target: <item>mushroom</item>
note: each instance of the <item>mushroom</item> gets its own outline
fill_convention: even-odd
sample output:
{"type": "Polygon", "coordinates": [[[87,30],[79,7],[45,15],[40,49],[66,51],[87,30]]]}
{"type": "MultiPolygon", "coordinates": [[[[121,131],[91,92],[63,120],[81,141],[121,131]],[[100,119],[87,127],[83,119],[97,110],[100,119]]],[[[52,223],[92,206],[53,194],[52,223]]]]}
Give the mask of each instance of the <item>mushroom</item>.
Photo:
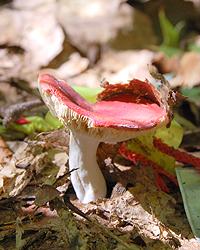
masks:
{"type": "Polygon", "coordinates": [[[105,197],[107,192],[106,183],[96,160],[96,154],[97,148],[100,142],[115,143],[127,140],[153,130],[169,122],[167,111],[162,103],[162,99],[157,89],[147,81],[133,80],[126,84],[106,84],[103,91],[98,96],[98,101],[94,104],[89,103],[71,88],[67,83],[48,74],[41,74],[39,77],[39,90],[44,101],[51,111],[70,131],[69,156],[69,166],[71,173],[71,181],[78,198],[82,203],[87,203],[105,197]]]}

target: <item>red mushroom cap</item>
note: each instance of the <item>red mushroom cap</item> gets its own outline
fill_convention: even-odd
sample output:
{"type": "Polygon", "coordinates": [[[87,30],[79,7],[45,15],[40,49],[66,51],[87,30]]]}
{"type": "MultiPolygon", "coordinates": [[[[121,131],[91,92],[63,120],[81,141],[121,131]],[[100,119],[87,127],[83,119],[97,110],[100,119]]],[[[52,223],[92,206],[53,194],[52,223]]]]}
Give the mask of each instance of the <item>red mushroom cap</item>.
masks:
{"type": "Polygon", "coordinates": [[[75,127],[86,130],[93,129],[100,129],[101,132],[103,128],[111,128],[116,130],[137,132],[154,128],[168,122],[168,118],[167,113],[161,102],[161,97],[159,91],[152,85],[148,81],[144,82],[139,80],[133,80],[126,84],[120,84],[106,85],[104,91],[98,95],[98,101],[94,104],[89,103],[70,87],[66,82],[58,80],[53,76],[46,74],[42,74],[39,78],[39,87],[44,100],[54,114],[67,125],[73,128],[75,127]]]}

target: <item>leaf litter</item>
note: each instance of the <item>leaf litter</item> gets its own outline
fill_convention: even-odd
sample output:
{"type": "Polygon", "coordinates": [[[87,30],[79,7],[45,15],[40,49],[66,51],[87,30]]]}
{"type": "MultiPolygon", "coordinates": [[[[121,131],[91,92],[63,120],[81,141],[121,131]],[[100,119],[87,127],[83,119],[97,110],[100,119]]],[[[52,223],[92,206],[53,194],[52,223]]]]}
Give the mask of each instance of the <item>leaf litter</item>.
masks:
{"type": "MultiPolygon", "coordinates": [[[[13,129],[9,130],[10,137],[1,137],[0,142],[1,157],[0,169],[0,248],[5,249],[131,249],[199,249],[200,245],[195,239],[188,224],[184,210],[181,196],[178,188],[171,186],[172,192],[167,194],[157,189],[154,182],[154,177],[152,169],[133,165],[118,154],[118,145],[101,144],[98,150],[98,162],[105,177],[109,188],[109,193],[107,198],[83,205],[76,198],[70,182],[70,174],[68,168],[68,145],[69,141],[68,132],[61,129],[39,133],[32,133],[27,137],[23,134],[16,138],[13,129]]],[[[65,79],[74,84],[94,87],[99,86],[99,82],[104,78],[110,82],[125,82],[133,77],[151,79],[148,70],[147,64],[151,65],[158,53],[146,49],[135,51],[128,46],[128,50],[116,50],[115,44],[119,44],[120,38],[119,34],[122,29],[127,30],[134,16],[129,5],[124,6],[123,1],[117,1],[114,8],[105,1],[101,3],[111,9],[113,14],[103,12],[99,15],[105,15],[103,28],[108,20],[112,20],[106,28],[113,31],[110,35],[107,29],[98,45],[96,42],[101,30],[95,30],[98,34],[91,40],[93,26],[88,27],[85,17],[89,14],[86,7],[79,10],[71,3],[68,16],[63,16],[65,5],[64,1],[51,1],[47,4],[42,0],[31,2],[15,0],[1,8],[1,30],[4,35],[0,37],[0,56],[1,60],[0,73],[0,97],[1,105],[8,106],[29,100],[33,97],[38,71],[45,67],[49,67],[55,58],[63,57],[51,71],[60,77],[65,79]],[[74,25],[84,19],[82,32],[86,32],[88,40],[80,43],[82,34],[77,32],[74,25]],[[74,18],[74,11],[83,13],[79,19],[74,18]],[[67,45],[64,57],[62,53],[65,41],[67,45]],[[72,17],[71,23],[66,22],[65,18],[72,17]],[[55,11],[55,6],[59,8],[60,13],[55,11]],[[116,19],[121,21],[116,25],[116,19]],[[88,47],[91,52],[87,53],[88,47]],[[5,93],[14,93],[9,95],[5,93]]],[[[193,67],[192,80],[187,66],[192,60],[189,56],[197,60],[196,66],[198,70],[199,54],[188,54],[176,58],[175,67],[171,67],[170,71],[174,78],[170,83],[174,83],[181,88],[183,83],[189,88],[199,85],[198,75],[193,67]]],[[[188,130],[183,139],[183,147],[199,151],[199,142],[193,138],[200,132],[188,130]]],[[[191,115],[198,117],[197,112],[190,108],[191,115]]],[[[146,23],[147,16],[143,13],[144,19],[138,23],[146,23]]],[[[36,113],[44,114],[44,110],[37,109],[36,113]]],[[[199,121],[196,117],[195,126],[199,127],[199,121]]],[[[122,35],[126,38],[126,32],[122,35]]],[[[30,115],[30,109],[26,112],[30,115]]],[[[98,5],[99,1],[94,2],[98,5]]]]}

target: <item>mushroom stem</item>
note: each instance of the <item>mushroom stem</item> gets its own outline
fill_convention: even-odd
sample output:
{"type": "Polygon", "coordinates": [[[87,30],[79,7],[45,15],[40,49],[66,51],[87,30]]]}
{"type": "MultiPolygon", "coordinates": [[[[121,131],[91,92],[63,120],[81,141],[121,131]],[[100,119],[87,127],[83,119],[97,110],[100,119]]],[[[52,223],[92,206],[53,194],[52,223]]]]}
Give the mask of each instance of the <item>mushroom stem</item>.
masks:
{"type": "Polygon", "coordinates": [[[82,132],[75,132],[74,130],[70,132],[69,158],[69,167],[70,171],[74,169],[78,169],[71,172],[71,181],[75,191],[78,198],[82,203],[86,203],[97,200],[99,198],[104,198],[106,195],[106,183],[102,173],[97,163],[96,158],[96,154],[97,148],[99,144],[99,140],[93,137],[82,132]]]}

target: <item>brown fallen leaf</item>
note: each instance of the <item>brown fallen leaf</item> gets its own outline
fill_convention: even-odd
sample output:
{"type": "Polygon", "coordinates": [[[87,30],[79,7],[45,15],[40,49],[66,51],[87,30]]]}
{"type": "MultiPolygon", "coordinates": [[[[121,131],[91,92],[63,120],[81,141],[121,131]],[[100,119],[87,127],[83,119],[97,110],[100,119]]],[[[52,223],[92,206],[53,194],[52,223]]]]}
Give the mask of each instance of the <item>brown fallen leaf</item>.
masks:
{"type": "Polygon", "coordinates": [[[66,79],[77,76],[78,74],[78,76],[82,73],[86,71],[89,65],[89,60],[86,58],[81,56],[78,52],[75,52],[70,55],[68,60],[55,69],[49,68],[47,68],[40,70],[40,73],[50,73],[61,79],[66,79]]]}
{"type": "MultiPolygon", "coordinates": [[[[62,139],[59,145],[59,137],[57,137],[58,133],[54,132],[50,133],[46,133],[46,138],[44,133],[36,139],[37,137],[32,140],[29,140],[18,147],[16,151],[8,163],[2,164],[2,168],[0,168],[0,199],[5,198],[12,197],[17,195],[31,182],[32,185],[49,184],[51,185],[54,184],[59,176],[63,176],[68,170],[66,166],[67,159],[66,146],[65,149],[65,154],[60,155],[63,150],[62,139]]],[[[65,137],[63,136],[62,138],[67,138],[67,134],[65,137]]],[[[61,129],[60,134],[62,134],[61,129]]]]}
{"type": "Polygon", "coordinates": [[[59,0],[58,3],[57,16],[68,37],[73,45],[77,47],[77,49],[89,57],[91,50],[97,50],[93,52],[98,54],[100,49],[99,45],[104,45],[110,40],[116,37],[118,31],[122,28],[127,27],[131,27],[132,23],[132,8],[121,0],[98,0],[88,1],[84,2],[80,0],[76,0],[76,5],[73,0],[68,0],[67,2],[64,0],[59,0]]]}
{"type": "Polygon", "coordinates": [[[7,72],[6,76],[15,77],[29,76],[29,80],[33,80],[32,75],[36,76],[36,72],[43,66],[48,65],[51,60],[62,51],[62,44],[64,40],[64,34],[56,18],[56,1],[52,0],[47,2],[43,0],[39,1],[30,2],[23,1],[12,1],[11,5],[6,5],[0,9],[0,27],[1,31],[4,35],[0,37],[0,45],[8,46],[17,46],[22,49],[23,53],[16,53],[12,54],[2,49],[0,51],[0,55],[3,59],[0,68],[4,74],[3,69],[3,65],[7,72]]]}
{"type": "Polygon", "coordinates": [[[122,82],[125,83],[131,79],[136,78],[143,80],[148,79],[149,81],[153,81],[153,78],[149,75],[148,65],[151,65],[154,56],[154,52],[147,50],[134,50],[118,51],[110,49],[102,53],[102,56],[98,63],[92,68],[87,69],[81,74],[67,78],[68,82],[79,85],[85,85],[91,87],[99,87],[102,80],[107,80],[110,84],[122,82]]]}
{"type": "Polygon", "coordinates": [[[38,189],[36,196],[35,203],[36,206],[43,206],[48,202],[60,197],[60,193],[57,189],[52,186],[48,185],[43,185],[42,187],[38,189]]]}
{"type": "Polygon", "coordinates": [[[8,146],[1,136],[0,137],[0,164],[6,163],[5,162],[5,161],[11,158],[13,153],[12,152],[9,148],[8,146]]]}
{"type": "Polygon", "coordinates": [[[191,88],[200,83],[200,73],[199,75],[200,69],[200,54],[195,52],[186,52],[182,57],[180,60],[178,68],[177,73],[174,79],[173,78],[170,82],[173,87],[179,86],[183,86],[189,88],[191,88]]]}
{"type": "Polygon", "coordinates": [[[163,53],[161,52],[157,52],[159,53],[156,53],[153,59],[153,64],[158,70],[161,74],[171,73],[172,72],[176,72],[178,67],[178,60],[179,60],[178,56],[168,57],[163,53]]]}
{"type": "Polygon", "coordinates": [[[101,70],[101,76],[103,77],[111,83],[124,82],[126,82],[134,78],[136,78],[142,80],[148,79],[150,82],[153,80],[150,74],[149,75],[148,65],[151,65],[154,54],[154,52],[147,50],[143,49],[145,50],[132,50],[120,51],[110,50],[103,54],[102,59],[99,63],[99,66],[101,70]]]}

